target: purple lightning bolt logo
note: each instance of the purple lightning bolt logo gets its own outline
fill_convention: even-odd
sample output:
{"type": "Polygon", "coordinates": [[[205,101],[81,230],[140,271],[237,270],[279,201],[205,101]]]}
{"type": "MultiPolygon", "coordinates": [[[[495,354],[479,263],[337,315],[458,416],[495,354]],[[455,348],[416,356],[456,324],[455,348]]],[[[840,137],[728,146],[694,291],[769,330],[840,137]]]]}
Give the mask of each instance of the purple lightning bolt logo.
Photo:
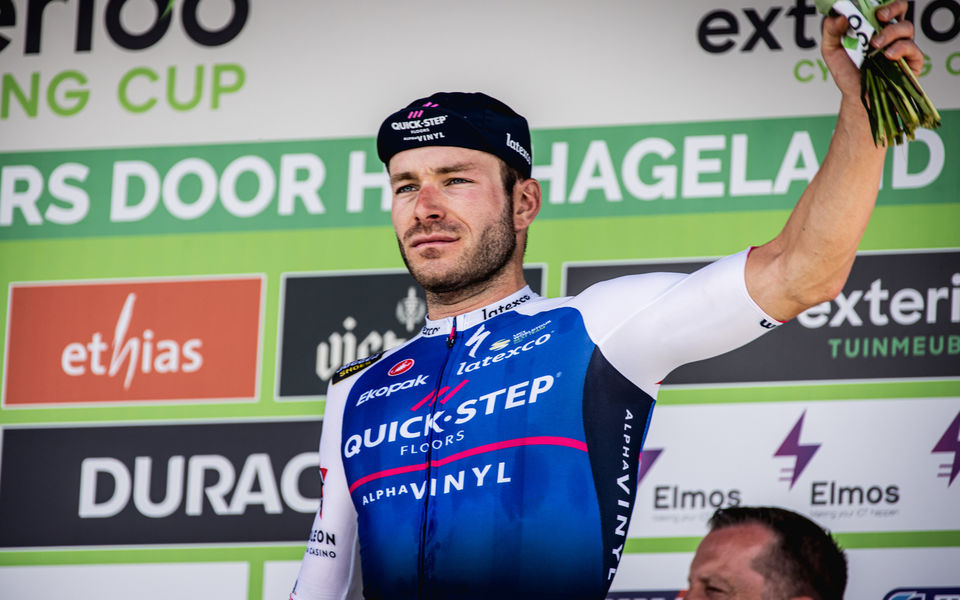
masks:
{"type": "Polygon", "coordinates": [[[773,456],[780,457],[796,457],[794,466],[781,469],[787,475],[779,480],[783,481],[790,480],[790,490],[794,485],[816,452],[820,448],[820,444],[800,444],[801,431],[805,415],[805,410],[773,456]]]}
{"type": "Polygon", "coordinates": [[[938,477],[942,477],[949,478],[948,483],[949,488],[960,473],[960,411],[958,413],[941,438],[933,448],[932,453],[953,453],[953,459],[952,463],[944,463],[940,465],[941,470],[949,469],[949,474],[944,472],[938,473],[938,477]]]}
{"type": "Polygon", "coordinates": [[[646,449],[641,451],[640,456],[640,462],[637,485],[639,486],[644,478],[663,451],[663,448],[657,449],[646,449]]]}

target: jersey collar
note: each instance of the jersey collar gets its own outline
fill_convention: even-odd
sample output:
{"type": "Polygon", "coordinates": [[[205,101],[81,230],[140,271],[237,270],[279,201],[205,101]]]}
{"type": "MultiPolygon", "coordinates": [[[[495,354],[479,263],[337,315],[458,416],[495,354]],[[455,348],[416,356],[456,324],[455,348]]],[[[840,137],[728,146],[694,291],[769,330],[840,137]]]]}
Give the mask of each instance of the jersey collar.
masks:
{"type": "Polygon", "coordinates": [[[420,333],[424,336],[448,335],[455,323],[457,331],[464,331],[488,319],[513,310],[541,296],[532,291],[528,285],[517,292],[488,305],[467,313],[436,320],[427,319],[420,333]]]}

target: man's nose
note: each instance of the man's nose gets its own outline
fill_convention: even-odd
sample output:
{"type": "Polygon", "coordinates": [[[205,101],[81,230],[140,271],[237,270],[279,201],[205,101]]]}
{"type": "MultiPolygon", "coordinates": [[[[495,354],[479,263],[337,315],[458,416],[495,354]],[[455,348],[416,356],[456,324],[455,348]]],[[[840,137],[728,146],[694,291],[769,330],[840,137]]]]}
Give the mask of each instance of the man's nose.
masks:
{"type": "Polygon", "coordinates": [[[416,203],[415,212],[417,218],[422,221],[427,220],[439,220],[443,218],[445,214],[445,200],[441,191],[438,187],[432,184],[423,184],[418,192],[416,203]]]}

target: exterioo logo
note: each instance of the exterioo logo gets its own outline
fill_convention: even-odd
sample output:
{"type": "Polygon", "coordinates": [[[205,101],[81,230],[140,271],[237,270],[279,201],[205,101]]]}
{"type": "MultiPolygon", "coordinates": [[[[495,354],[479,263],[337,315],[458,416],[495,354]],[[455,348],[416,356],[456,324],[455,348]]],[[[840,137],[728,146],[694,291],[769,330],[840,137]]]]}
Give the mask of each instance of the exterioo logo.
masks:
{"type": "MultiPolygon", "coordinates": [[[[743,54],[759,50],[778,51],[791,47],[806,50],[816,47],[816,32],[821,18],[812,0],[797,0],[793,5],[765,6],[758,8],[744,8],[737,12],[724,8],[714,9],[702,16],[697,25],[697,42],[703,50],[712,54],[721,54],[736,49],[743,54]]],[[[948,42],[960,35],[960,8],[954,0],[934,0],[926,2],[911,1],[905,19],[914,23],[918,38],[936,42],[948,42]]]]}
{"type": "MultiPolygon", "coordinates": [[[[179,13],[185,35],[199,45],[209,47],[221,46],[235,39],[245,26],[249,13],[249,0],[220,0],[218,9],[226,8],[231,17],[221,26],[210,29],[199,17],[202,4],[212,4],[198,0],[153,0],[154,8],[152,19],[147,27],[130,27],[123,17],[125,5],[132,4],[127,0],[110,0],[101,4],[103,12],[101,18],[95,18],[95,0],[77,0],[65,2],[72,5],[75,23],[74,52],[91,52],[96,26],[102,23],[107,37],[116,45],[127,50],[144,50],[156,44],[167,34],[175,11],[179,13]]],[[[23,39],[23,55],[40,54],[44,35],[45,13],[51,3],[47,0],[28,0],[21,4],[22,13],[18,15],[16,6],[9,0],[0,0],[0,27],[16,27],[19,23],[24,26],[21,32],[13,31],[13,39],[0,34],[0,53],[18,37],[23,39]]]]}
{"type": "Polygon", "coordinates": [[[778,457],[794,457],[795,461],[792,467],[787,467],[780,470],[785,474],[779,479],[783,481],[790,481],[789,487],[791,490],[816,452],[820,448],[820,444],[800,444],[800,438],[806,410],[804,411],[773,456],[778,457]]]}
{"type": "MultiPolygon", "coordinates": [[[[834,299],[808,309],[789,322],[779,326],[775,335],[763,337],[735,351],[703,361],[679,367],[666,378],[664,385],[777,381],[844,381],[877,379],[956,378],[960,373],[960,255],[956,249],[933,250],[866,252],[859,253],[843,290],[834,299]]],[[[566,286],[563,293],[573,295],[600,281],[620,276],[660,271],[691,272],[706,265],[703,261],[690,262],[656,262],[604,264],[598,263],[565,265],[566,286]]],[[[763,328],[777,323],[759,323],[763,328]]]]}

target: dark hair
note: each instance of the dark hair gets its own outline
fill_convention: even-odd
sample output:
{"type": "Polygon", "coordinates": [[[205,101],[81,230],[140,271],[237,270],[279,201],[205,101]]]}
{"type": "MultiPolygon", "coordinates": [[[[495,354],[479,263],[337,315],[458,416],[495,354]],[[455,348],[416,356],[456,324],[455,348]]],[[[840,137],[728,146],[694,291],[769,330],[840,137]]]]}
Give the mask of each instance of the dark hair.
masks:
{"type": "Polygon", "coordinates": [[[512,193],[516,183],[522,180],[523,178],[517,169],[513,168],[501,159],[499,160],[500,166],[501,180],[508,202],[512,197],[512,193]]]}
{"type": "Polygon", "coordinates": [[[784,598],[796,596],[808,596],[816,600],[842,600],[847,580],[847,563],[844,554],[828,531],[804,516],[788,510],[776,507],[756,507],[738,506],[717,510],[708,522],[711,531],[739,525],[758,524],[767,528],[774,534],[774,539],[767,551],[756,558],[751,566],[766,579],[764,598],[770,593],[770,598],[784,598]]]}
{"type": "MultiPolygon", "coordinates": [[[[501,181],[503,186],[506,198],[507,204],[511,213],[513,212],[513,191],[517,183],[524,179],[521,173],[501,159],[499,159],[501,177],[501,181]]],[[[524,238],[523,252],[525,253],[529,237],[529,232],[524,238]]]]}

